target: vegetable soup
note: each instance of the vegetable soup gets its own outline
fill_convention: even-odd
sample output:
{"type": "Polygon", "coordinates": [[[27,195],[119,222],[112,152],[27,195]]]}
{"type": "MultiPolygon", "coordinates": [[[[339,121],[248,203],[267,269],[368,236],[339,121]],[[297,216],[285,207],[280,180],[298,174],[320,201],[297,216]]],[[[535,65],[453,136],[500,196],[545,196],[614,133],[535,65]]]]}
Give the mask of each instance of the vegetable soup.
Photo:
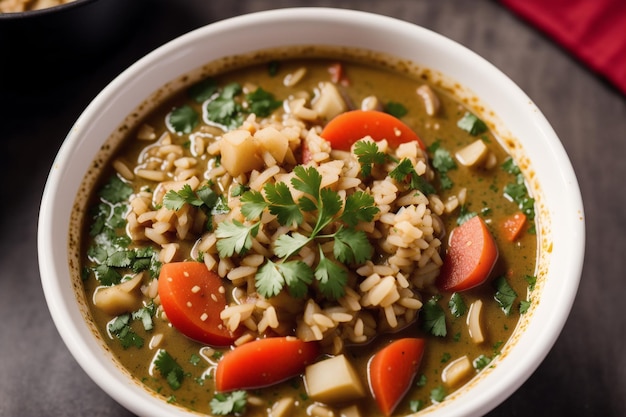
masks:
{"type": "Polygon", "coordinates": [[[95,323],[110,350],[136,379],[166,401],[206,415],[283,416],[382,416],[411,414],[439,403],[494,363],[531,303],[536,270],[538,227],[534,214],[534,202],[520,170],[479,114],[425,72],[418,73],[377,60],[363,60],[344,52],[327,57],[268,56],[209,75],[167,98],[135,126],[103,170],[85,222],[82,271],[85,291],[95,323]]]}

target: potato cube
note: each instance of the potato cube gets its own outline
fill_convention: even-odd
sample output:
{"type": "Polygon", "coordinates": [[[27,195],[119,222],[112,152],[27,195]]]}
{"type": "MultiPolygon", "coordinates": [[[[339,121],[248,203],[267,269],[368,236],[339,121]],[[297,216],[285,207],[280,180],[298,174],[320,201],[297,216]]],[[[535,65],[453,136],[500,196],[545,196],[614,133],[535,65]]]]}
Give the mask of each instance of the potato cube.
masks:
{"type": "Polygon", "coordinates": [[[254,137],[262,148],[270,153],[275,160],[279,163],[283,163],[289,147],[289,138],[284,134],[275,128],[270,126],[257,131],[254,135],[254,137]]]}
{"type": "Polygon", "coordinates": [[[235,177],[243,173],[246,173],[263,167],[263,162],[258,153],[258,146],[256,142],[249,131],[245,130],[234,130],[224,134],[220,142],[221,164],[231,176],[235,177]]]}
{"type": "Polygon", "coordinates": [[[455,156],[460,163],[465,166],[470,167],[474,167],[478,165],[483,162],[488,152],[488,148],[482,140],[478,139],[469,145],[456,152],[455,156]]]}
{"type": "Polygon", "coordinates": [[[364,397],[366,393],[361,381],[358,376],[353,367],[344,355],[339,355],[332,358],[324,360],[308,366],[305,371],[305,381],[308,395],[314,400],[326,403],[341,402],[347,401],[358,398],[364,397]]]}
{"type": "Polygon", "coordinates": [[[465,355],[456,359],[446,366],[442,372],[442,381],[449,387],[456,387],[471,377],[474,373],[474,369],[468,357],[465,355]]]}
{"type": "Polygon", "coordinates": [[[347,110],[347,105],[341,94],[335,85],[330,82],[326,82],[321,85],[319,95],[312,104],[312,109],[319,115],[327,120],[331,119],[347,110]]]}

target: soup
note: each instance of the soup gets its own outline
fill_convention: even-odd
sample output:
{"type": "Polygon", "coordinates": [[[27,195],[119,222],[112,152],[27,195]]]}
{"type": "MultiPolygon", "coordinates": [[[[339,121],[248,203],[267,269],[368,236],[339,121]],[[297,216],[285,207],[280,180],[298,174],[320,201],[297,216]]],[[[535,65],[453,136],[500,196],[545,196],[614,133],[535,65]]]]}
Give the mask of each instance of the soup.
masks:
{"type": "Polygon", "coordinates": [[[441,402],[494,362],[530,304],[536,266],[538,236],[532,200],[519,169],[477,113],[424,73],[417,74],[379,61],[333,58],[270,57],[214,74],[169,97],[133,128],[104,169],[84,227],[83,281],[94,321],[110,350],[137,380],[168,402],[208,415],[347,415],[405,415],[441,402]]]}

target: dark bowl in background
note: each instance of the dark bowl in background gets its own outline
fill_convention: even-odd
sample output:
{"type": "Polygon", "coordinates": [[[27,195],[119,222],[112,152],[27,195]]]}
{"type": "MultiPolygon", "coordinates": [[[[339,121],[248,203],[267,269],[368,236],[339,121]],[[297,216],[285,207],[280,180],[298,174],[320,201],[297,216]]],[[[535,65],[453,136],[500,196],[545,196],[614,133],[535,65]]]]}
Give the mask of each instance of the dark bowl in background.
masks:
{"type": "Polygon", "coordinates": [[[34,85],[65,80],[99,64],[130,32],[137,19],[143,0],[76,0],[69,3],[49,8],[24,12],[0,14],[0,86],[9,90],[30,85],[34,85]]]}

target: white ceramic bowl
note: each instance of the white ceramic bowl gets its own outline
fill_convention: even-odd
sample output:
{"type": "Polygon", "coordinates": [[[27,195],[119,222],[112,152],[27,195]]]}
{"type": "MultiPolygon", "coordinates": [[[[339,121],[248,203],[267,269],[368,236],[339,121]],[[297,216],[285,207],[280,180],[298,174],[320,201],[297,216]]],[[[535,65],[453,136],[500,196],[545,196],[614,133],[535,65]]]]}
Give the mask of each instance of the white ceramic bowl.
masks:
{"type": "Polygon", "coordinates": [[[488,62],[459,44],[423,28],[391,18],[356,11],[316,8],[267,11],[238,17],[215,23],[189,33],[161,47],[140,60],[115,79],[97,96],[80,117],[68,135],[52,167],[42,200],[39,224],[39,262],[45,296],[55,323],[68,348],[82,367],[100,387],[126,408],[137,414],[146,416],[185,415],[184,411],[153,396],[132,380],[114,361],[85,318],[85,304],[79,300],[80,281],[68,264],[68,234],[73,203],[85,174],[106,138],[142,101],[168,82],[214,59],[271,47],[307,44],[343,45],[381,51],[435,70],[467,87],[467,94],[478,96],[485,111],[480,115],[494,123],[500,136],[514,139],[512,153],[517,161],[531,161],[525,171],[533,177],[530,186],[538,202],[541,219],[541,252],[540,279],[537,289],[539,298],[495,365],[447,400],[432,409],[431,416],[469,416],[484,414],[502,402],[522,384],[540,364],[558,337],[570,311],[580,280],[584,248],[584,220],[582,202],[576,178],[565,151],[553,130],[534,103],[508,78],[488,62]]]}

